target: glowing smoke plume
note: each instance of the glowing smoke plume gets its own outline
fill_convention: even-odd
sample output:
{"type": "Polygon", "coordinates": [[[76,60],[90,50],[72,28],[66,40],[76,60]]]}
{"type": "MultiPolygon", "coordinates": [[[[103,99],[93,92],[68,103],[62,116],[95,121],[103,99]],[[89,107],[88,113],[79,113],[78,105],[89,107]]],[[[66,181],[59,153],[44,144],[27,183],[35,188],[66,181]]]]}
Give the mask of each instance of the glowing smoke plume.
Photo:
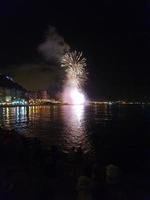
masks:
{"type": "Polygon", "coordinates": [[[44,41],[39,45],[38,50],[39,52],[43,54],[47,61],[56,63],[60,62],[61,57],[67,52],[68,52],[70,48],[68,44],[64,41],[64,39],[57,31],[55,27],[49,26],[49,28],[46,34],[44,41]]]}
{"type": "Polygon", "coordinates": [[[82,52],[78,52],[76,51],[70,52],[70,48],[68,44],[66,43],[64,39],[57,31],[55,27],[50,26],[47,32],[43,42],[39,45],[38,50],[46,59],[46,60],[49,65],[49,70],[51,70],[51,77],[53,73],[54,74],[57,74],[59,78],[57,80],[54,84],[60,86],[58,87],[61,91],[62,84],[63,86],[63,98],[64,102],[74,104],[84,104],[85,100],[84,93],[83,95],[82,88],[87,78],[86,63],[86,59],[83,57],[82,52]],[[64,76],[64,70],[66,74],[65,80],[65,84],[63,85],[62,80],[64,76]],[[60,64],[61,62],[61,66],[63,70],[60,69],[60,64]]]}
{"type": "Polygon", "coordinates": [[[83,55],[82,52],[79,52],[75,51],[73,52],[69,52],[65,54],[62,58],[61,65],[61,67],[65,68],[67,78],[65,87],[64,96],[64,101],[70,102],[73,104],[84,104],[85,100],[85,98],[82,92],[82,87],[85,82],[87,78],[86,65],[86,59],[81,55],[83,55]]]}

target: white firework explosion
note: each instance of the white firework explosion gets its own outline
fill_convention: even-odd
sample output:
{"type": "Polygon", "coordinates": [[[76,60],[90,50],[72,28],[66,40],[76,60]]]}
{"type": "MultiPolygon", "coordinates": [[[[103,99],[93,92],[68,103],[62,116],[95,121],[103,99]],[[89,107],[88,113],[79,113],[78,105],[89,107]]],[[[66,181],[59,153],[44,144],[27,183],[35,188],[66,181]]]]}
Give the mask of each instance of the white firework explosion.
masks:
{"type": "Polygon", "coordinates": [[[73,51],[75,52],[69,52],[65,54],[62,58],[61,63],[61,67],[64,67],[67,75],[68,83],[75,87],[79,88],[83,85],[87,78],[86,63],[86,58],[83,57],[83,53],[81,52],[73,51]]]}

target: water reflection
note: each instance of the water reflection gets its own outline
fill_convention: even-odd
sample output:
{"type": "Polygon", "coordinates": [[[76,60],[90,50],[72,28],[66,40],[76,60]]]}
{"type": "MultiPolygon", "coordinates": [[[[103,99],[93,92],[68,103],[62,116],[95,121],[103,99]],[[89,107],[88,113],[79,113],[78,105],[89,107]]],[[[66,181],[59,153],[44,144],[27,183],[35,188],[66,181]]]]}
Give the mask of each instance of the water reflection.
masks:
{"type": "Polygon", "coordinates": [[[5,108],[1,108],[0,111],[0,126],[8,128],[16,128],[21,126],[22,128],[23,126],[23,124],[28,122],[28,108],[26,107],[7,107],[5,108]]]}
{"type": "Polygon", "coordinates": [[[57,110],[56,111],[56,106],[30,106],[29,109],[29,118],[31,122],[34,122],[40,120],[40,121],[42,120],[44,122],[48,120],[49,122],[55,118],[56,118],[56,114],[57,110]]]}
{"type": "Polygon", "coordinates": [[[81,147],[85,152],[90,151],[91,147],[88,136],[87,125],[87,119],[85,116],[85,107],[81,105],[74,106],[40,106],[20,107],[16,107],[0,108],[0,125],[7,128],[15,128],[20,134],[25,134],[30,137],[37,137],[41,140],[47,145],[59,145],[62,149],[69,150],[73,147],[81,147]]]}
{"type": "Polygon", "coordinates": [[[27,122],[28,118],[27,112],[28,114],[27,109],[28,111],[27,107],[18,107],[15,109],[16,115],[16,122],[18,123],[27,122]]]}
{"type": "MultiPolygon", "coordinates": [[[[47,149],[52,145],[56,145],[65,150],[69,150],[73,147],[81,147],[85,152],[93,150],[95,144],[99,148],[101,143],[97,142],[103,140],[104,142],[104,138],[108,141],[109,136],[108,135],[113,133],[113,138],[117,137],[118,134],[120,138],[120,133],[126,135],[128,131],[124,131],[124,127],[127,127],[130,133],[131,125],[142,119],[141,121],[146,120],[146,123],[150,121],[149,109],[147,108],[143,111],[138,107],[124,106],[120,107],[116,106],[96,105],[92,105],[85,107],[81,105],[69,106],[56,106],[42,106],[20,107],[10,107],[4,108],[0,107],[0,126],[12,129],[16,129],[20,134],[25,134],[29,137],[36,137],[43,142],[47,149]],[[146,113],[145,117],[143,112],[147,112],[146,113]],[[107,137],[104,137],[106,135],[107,133],[107,137]]],[[[146,125],[149,127],[149,124],[146,125]]]]}
{"type": "Polygon", "coordinates": [[[81,147],[84,152],[86,152],[90,151],[91,147],[88,136],[87,131],[87,126],[86,128],[87,123],[85,119],[85,107],[82,105],[76,105],[72,106],[69,106],[63,107],[63,118],[65,126],[64,127],[64,139],[66,147],[69,148],[75,147],[76,148],[81,147]]]}
{"type": "Polygon", "coordinates": [[[5,112],[6,111],[5,117],[6,115],[6,125],[9,126],[10,124],[10,112],[9,108],[6,108],[5,112]]]}

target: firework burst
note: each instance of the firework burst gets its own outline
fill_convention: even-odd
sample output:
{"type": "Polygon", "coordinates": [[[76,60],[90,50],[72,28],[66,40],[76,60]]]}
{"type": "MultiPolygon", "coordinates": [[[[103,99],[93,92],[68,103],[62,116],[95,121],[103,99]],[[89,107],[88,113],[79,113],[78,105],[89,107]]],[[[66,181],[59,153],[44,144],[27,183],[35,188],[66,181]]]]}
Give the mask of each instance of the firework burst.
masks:
{"type": "Polygon", "coordinates": [[[86,60],[83,56],[82,52],[79,52],[75,51],[73,52],[69,52],[65,54],[62,58],[61,63],[61,68],[62,66],[65,70],[66,74],[66,80],[64,94],[64,99],[65,103],[66,101],[70,103],[70,102],[74,104],[84,104],[85,102],[85,98],[83,93],[82,92],[82,87],[85,82],[87,78],[86,64],[86,60]]]}
{"type": "Polygon", "coordinates": [[[83,56],[82,52],[79,52],[75,51],[73,52],[69,52],[65,54],[62,58],[61,63],[61,67],[64,67],[67,75],[68,83],[75,87],[79,88],[83,87],[82,86],[85,82],[87,78],[86,65],[86,60],[83,56]]]}

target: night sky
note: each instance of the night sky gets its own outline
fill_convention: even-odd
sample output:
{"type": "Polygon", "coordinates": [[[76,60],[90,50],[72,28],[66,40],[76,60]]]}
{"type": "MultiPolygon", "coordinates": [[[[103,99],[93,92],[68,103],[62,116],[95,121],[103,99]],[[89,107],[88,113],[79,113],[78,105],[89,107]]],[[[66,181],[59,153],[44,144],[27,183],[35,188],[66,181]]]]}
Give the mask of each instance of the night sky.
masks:
{"type": "Polygon", "coordinates": [[[0,20],[1,24],[0,31],[0,72],[12,75],[18,83],[30,90],[44,89],[49,87],[51,90],[59,92],[58,80],[59,76],[55,64],[46,61],[44,57],[39,53],[38,49],[39,45],[43,42],[49,26],[55,26],[58,32],[70,46],[72,50],[75,49],[83,52],[87,60],[89,75],[89,79],[86,86],[86,90],[89,97],[93,99],[148,99],[150,96],[150,77],[149,79],[150,70],[150,3],[143,1],[120,1],[104,0],[97,3],[93,1],[91,3],[76,1],[70,1],[70,3],[63,1],[44,1],[39,2],[31,0],[4,0],[0,2],[0,20]]]}

